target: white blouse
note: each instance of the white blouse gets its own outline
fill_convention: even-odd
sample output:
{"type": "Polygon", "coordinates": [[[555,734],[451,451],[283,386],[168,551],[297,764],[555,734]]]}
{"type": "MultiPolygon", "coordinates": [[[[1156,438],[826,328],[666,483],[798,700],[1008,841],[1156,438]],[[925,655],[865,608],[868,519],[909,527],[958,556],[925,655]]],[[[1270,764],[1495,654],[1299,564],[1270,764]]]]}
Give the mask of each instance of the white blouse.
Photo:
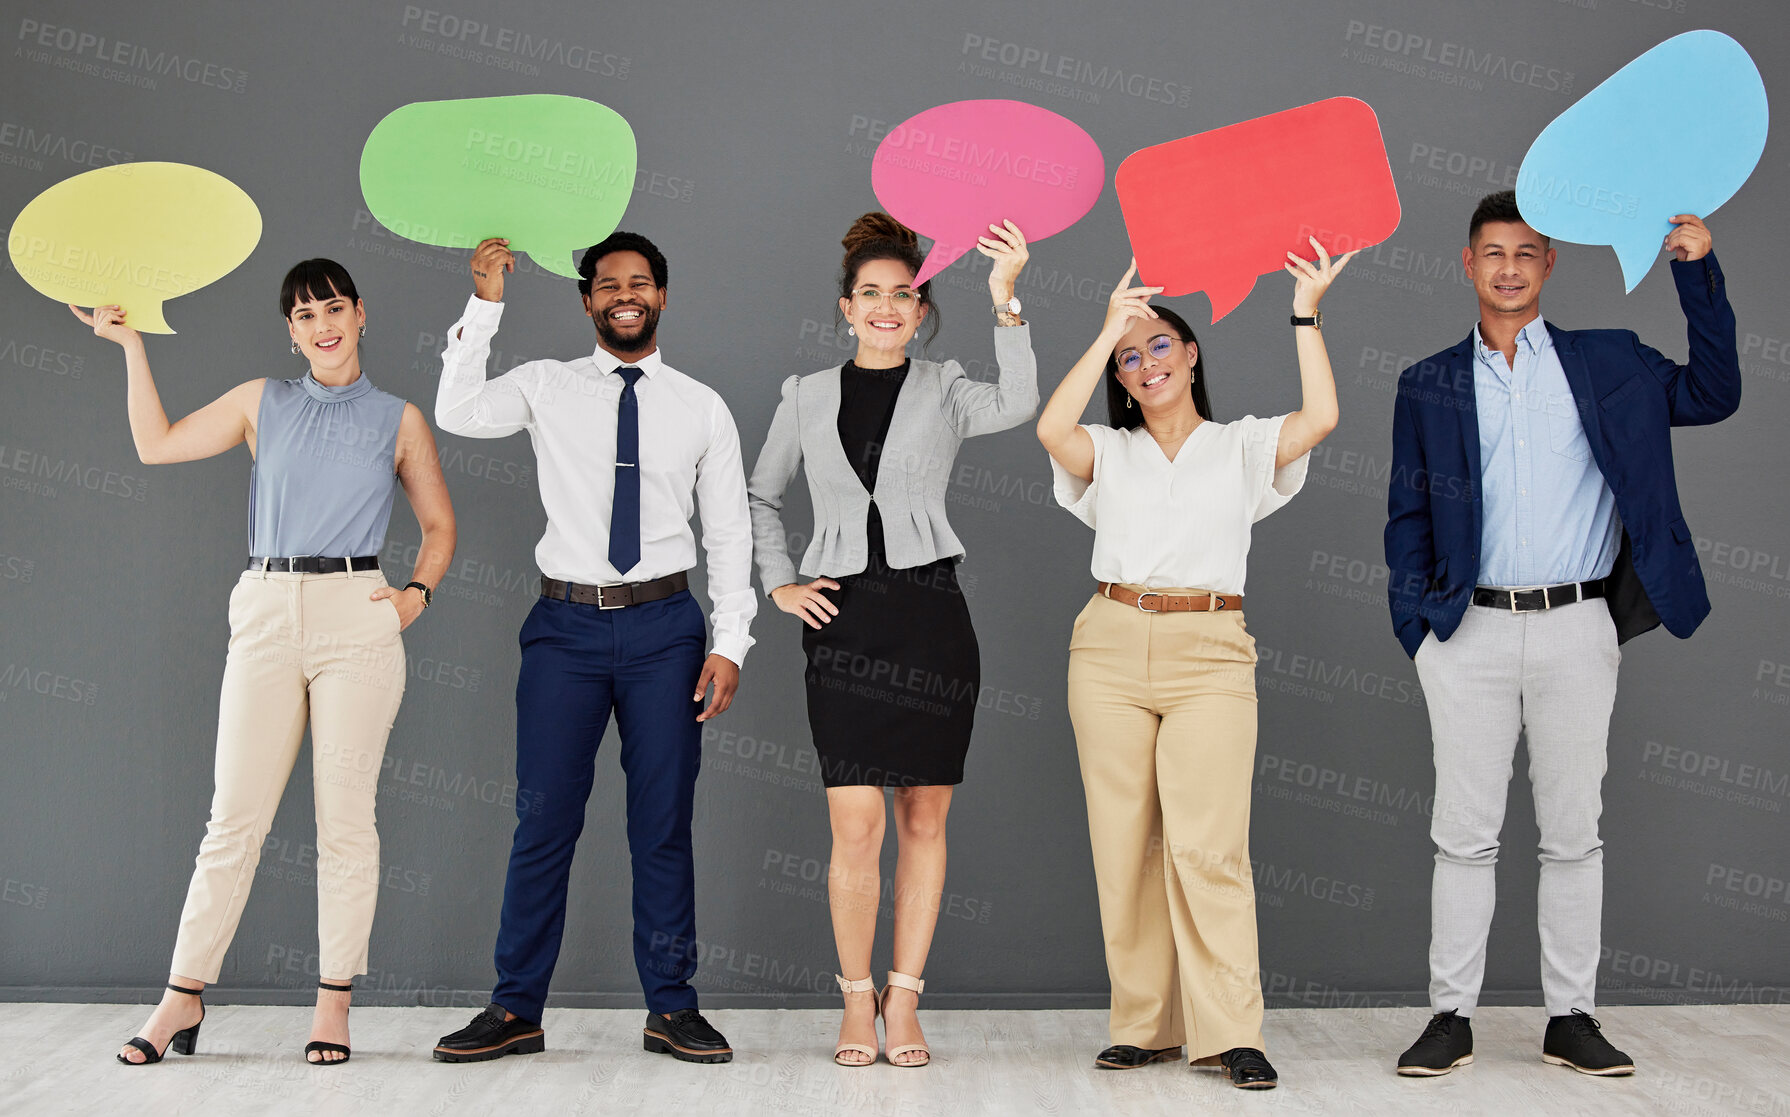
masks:
{"type": "Polygon", "coordinates": [[[1252,524],[1283,506],[1304,485],[1310,453],[1278,469],[1274,466],[1283,416],[1264,419],[1248,416],[1231,423],[1203,421],[1188,437],[1172,461],[1143,426],[1131,430],[1083,424],[1095,447],[1092,481],[1083,481],[1052,459],[1055,500],[1096,531],[1091,566],[1095,580],[1157,588],[1203,589],[1225,594],[1243,594],[1252,524]]]}

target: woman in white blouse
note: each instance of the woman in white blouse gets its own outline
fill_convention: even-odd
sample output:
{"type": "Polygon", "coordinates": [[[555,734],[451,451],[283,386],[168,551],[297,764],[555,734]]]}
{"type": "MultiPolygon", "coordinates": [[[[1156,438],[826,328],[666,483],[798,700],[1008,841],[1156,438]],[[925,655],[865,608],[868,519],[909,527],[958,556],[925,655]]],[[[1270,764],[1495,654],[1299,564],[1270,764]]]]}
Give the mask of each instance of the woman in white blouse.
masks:
{"type": "Polygon", "coordinates": [[[1285,504],[1303,483],[1310,449],[1333,430],[1338,417],[1334,380],[1320,331],[1319,300],[1353,253],[1333,261],[1315,239],[1316,265],[1288,253],[1303,406],[1284,417],[1214,421],[1198,341],[1181,317],[1149,303],[1160,287],[1131,287],[1136,261],[1115,290],[1100,334],[1049,399],[1036,428],[1052,459],[1057,500],[1096,531],[1091,570],[1100,587],[1073,624],[1067,698],[1080,754],[1112,994],[1109,1045],[1095,1060],[1101,1068],[1128,1069],[1179,1057],[1186,1043],[1190,1062],[1222,1066],[1239,1088],[1273,1088],[1278,1077],[1264,1056],[1253,881],[1248,849],[1251,778],[1256,737],[1255,649],[1241,609],[1252,524],[1285,504]],[[1078,418],[1104,380],[1110,425],[1078,425],[1078,418]]]}

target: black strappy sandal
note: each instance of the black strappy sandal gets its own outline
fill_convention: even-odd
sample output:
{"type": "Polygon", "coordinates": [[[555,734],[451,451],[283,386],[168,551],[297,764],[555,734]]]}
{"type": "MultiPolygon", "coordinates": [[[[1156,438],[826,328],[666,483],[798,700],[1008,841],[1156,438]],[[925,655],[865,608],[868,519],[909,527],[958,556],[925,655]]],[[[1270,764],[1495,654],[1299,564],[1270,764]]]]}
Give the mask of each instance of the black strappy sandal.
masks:
{"type": "Polygon", "coordinates": [[[116,1055],[118,1061],[128,1066],[142,1066],[161,1062],[168,1049],[183,1055],[193,1055],[196,1051],[196,1041],[204,1017],[203,990],[193,990],[168,983],[167,988],[176,992],[200,998],[201,1018],[198,1023],[174,1033],[167,1048],[158,1052],[150,1042],[138,1035],[127,1041],[127,1046],[133,1047],[145,1056],[141,1062],[131,1061],[121,1052],[116,1055]]]}
{"type": "MultiPolygon", "coordinates": [[[[346,1045],[323,1041],[310,1041],[304,1049],[305,1062],[313,1066],[335,1066],[348,1062],[351,1056],[351,1049],[346,1045]],[[312,1052],[329,1052],[340,1053],[343,1057],[337,1060],[319,1059],[314,1061],[308,1058],[312,1052]]],[[[319,981],[318,988],[341,992],[352,992],[353,988],[352,984],[342,985],[319,981]]]]}

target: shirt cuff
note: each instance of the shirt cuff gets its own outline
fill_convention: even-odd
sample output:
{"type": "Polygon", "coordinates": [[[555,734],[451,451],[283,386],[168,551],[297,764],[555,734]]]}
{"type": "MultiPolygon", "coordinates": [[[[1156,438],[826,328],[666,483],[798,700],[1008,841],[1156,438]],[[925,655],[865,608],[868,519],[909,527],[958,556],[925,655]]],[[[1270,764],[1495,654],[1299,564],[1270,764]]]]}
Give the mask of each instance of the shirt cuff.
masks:
{"type": "Polygon", "coordinates": [[[737,667],[742,667],[746,653],[755,641],[749,636],[742,637],[718,637],[709,654],[718,654],[732,662],[737,667]]]}
{"type": "Polygon", "coordinates": [[[476,333],[493,334],[498,330],[505,303],[484,300],[473,294],[469,298],[463,314],[450,330],[450,341],[462,338],[462,331],[469,326],[476,333]]]}

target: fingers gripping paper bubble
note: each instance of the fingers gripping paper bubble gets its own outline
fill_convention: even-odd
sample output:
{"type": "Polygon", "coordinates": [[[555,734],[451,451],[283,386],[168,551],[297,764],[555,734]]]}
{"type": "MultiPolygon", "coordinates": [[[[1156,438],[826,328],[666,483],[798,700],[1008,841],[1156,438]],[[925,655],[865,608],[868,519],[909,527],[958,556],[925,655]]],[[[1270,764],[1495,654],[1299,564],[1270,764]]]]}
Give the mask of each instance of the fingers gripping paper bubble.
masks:
{"type": "Polygon", "coordinates": [[[1105,185],[1105,162],[1099,148],[1082,128],[1060,115],[1023,102],[1007,100],[975,100],[943,104],[906,119],[882,140],[872,161],[872,188],[886,212],[935,242],[914,282],[923,283],[977,246],[977,237],[988,235],[990,225],[1010,220],[1033,243],[1069,228],[1093,207],[1105,185]]]}
{"type": "Polygon", "coordinates": [[[1379,125],[1371,106],[1357,99],[1340,96],[1140,150],[1123,160],[1115,176],[1115,185],[1141,281],[1174,296],[1204,290],[1211,300],[1214,323],[1243,302],[1261,274],[1282,272],[1288,251],[1309,259],[1313,235],[1334,255],[1385,241],[1399,225],[1400,205],[1379,125]]]}
{"type": "Polygon", "coordinates": [[[392,112],[377,124],[365,143],[360,164],[360,184],[369,212],[387,228],[406,239],[439,246],[469,248],[489,237],[507,237],[512,251],[525,251],[547,271],[576,278],[576,254],[615,230],[632,196],[637,166],[636,142],[630,124],[613,110],[592,100],[562,95],[520,95],[411,103],[392,112]]]}
{"type": "Polygon", "coordinates": [[[1740,43],[1717,31],[1699,30],[1672,37],[1636,58],[1581,98],[1542,131],[1525,155],[1518,173],[1517,203],[1526,221],[1540,233],[1579,244],[1610,244],[1618,255],[1627,289],[1632,291],[1656,260],[1674,215],[1708,216],[1736,193],[1762,157],[1768,129],[1768,103],[1759,70],[1740,43]]]}
{"type": "Polygon", "coordinates": [[[179,163],[143,162],[105,167],[68,178],[39,194],[15,217],[7,240],[13,267],[32,287],[57,301],[88,307],[118,304],[131,327],[143,333],[174,333],[163,317],[162,303],[212,283],[243,263],[258,242],[263,222],[254,201],[231,181],[209,170],[179,163]]]}

